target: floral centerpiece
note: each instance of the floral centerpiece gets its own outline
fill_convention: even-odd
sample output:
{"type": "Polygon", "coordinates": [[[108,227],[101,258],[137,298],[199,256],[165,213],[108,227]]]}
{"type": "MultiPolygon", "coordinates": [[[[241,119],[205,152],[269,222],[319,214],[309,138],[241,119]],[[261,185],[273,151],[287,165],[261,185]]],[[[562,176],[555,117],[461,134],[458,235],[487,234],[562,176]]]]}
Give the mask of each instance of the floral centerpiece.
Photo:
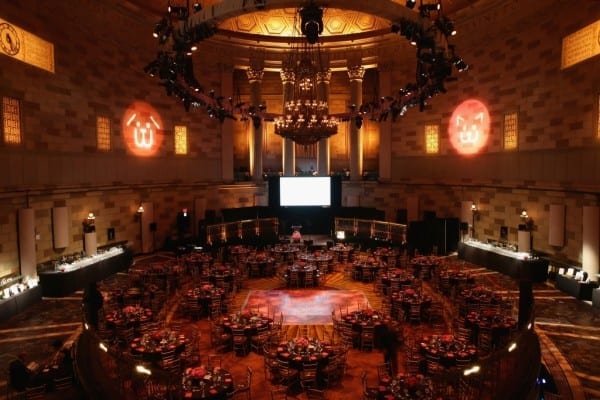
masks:
{"type": "Polygon", "coordinates": [[[309,339],[305,337],[300,337],[295,339],[294,339],[293,343],[294,345],[294,349],[299,352],[302,352],[307,350],[310,343],[309,339]]]}

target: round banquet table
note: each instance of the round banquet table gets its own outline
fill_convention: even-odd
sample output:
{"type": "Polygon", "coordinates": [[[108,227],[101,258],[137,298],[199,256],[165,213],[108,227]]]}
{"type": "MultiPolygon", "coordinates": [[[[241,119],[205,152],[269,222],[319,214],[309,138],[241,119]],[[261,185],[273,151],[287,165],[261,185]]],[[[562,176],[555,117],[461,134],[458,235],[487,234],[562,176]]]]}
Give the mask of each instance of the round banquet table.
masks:
{"type": "Polygon", "coordinates": [[[313,280],[313,286],[318,286],[319,284],[318,279],[319,275],[319,271],[316,265],[310,264],[304,264],[304,262],[301,262],[287,267],[287,286],[290,286],[290,276],[292,271],[297,271],[298,275],[298,284],[301,288],[305,286],[305,278],[307,274],[312,274],[313,280]]]}
{"type": "Polygon", "coordinates": [[[410,265],[412,266],[414,275],[417,276],[421,276],[421,272],[423,272],[423,279],[431,279],[431,271],[438,266],[439,262],[439,257],[435,256],[418,256],[410,259],[410,265]]]}
{"type": "Polygon", "coordinates": [[[383,315],[381,312],[370,309],[365,310],[355,311],[348,314],[343,317],[344,322],[351,324],[352,330],[360,334],[365,326],[373,326],[374,334],[374,344],[376,348],[382,348],[382,341],[389,329],[389,325],[391,321],[389,316],[383,315]]]}
{"type": "Polygon", "coordinates": [[[354,262],[352,266],[353,270],[353,277],[357,280],[364,280],[365,277],[368,277],[372,280],[374,280],[378,270],[381,269],[385,269],[385,264],[381,262],[376,261],[373,257],[364,261],[360,261],[354,262]]]}
{"type": "Polygon", "coordinates": [[[450,285],[455,286],[462,287],[474,283],[475,279],[469,273],[456,270],[448,270],[440,273],[440,278],[447,277],[449,281],[450,285]]]}
{"type": "Polygon", "coordinates": [[[434,385],[432,379],[421,374],[404,374],[402,372],[391,378],[387,377],[382,378],[379,383],[379,387],[378,400],[432,400],[434,393],[434,385]]]}
{"type": "Polygon", "coordinates": [[[421,316],[422,318],[424,310],[425,310],[431,306],[432,302],[432,296],[420,293],[411,288],[408,289],[396,293],[392,293],[391,299],[392,303],[392,310],[397,310],[402,309],[406,320],[410,319],[409,318],[409,313],[411,305],[419,305],[421,310],[421,316]]]}
{"type": "Polygon", "coordinates": [[[225,290],[221,288],[218,288],[211,284],[207,284],[202,286],[190,289],[184,294],[186,301],[196,301],[198,305],[202,308],[203,315],[210,315],[210,306],[212,302],[213,297],[218,297],[223,301],[225,297],[225,290]]]}
{"type": "Polygon", "coordinates": [[[272,250],[272,252],[276,255],[278,259],[282,261],[293,262],[295,257],[295,255],[299,250],[299,248],[295,246],[290,246],[285,245],[281,246],[275,246],[272,250]]]}
{"type": "Polygon", "coordinates": [[[392,262],[392,265],[395,265],[395,262],[399,255],[400,254],[398,249],[392,249],[384,247],[381,247],[376,249],[373,253],[373,254],[376,258],[377,259],[383,262],[388,263],[394,258],[394,262],[392,262]]]}
{"type": "Polygon", "coordinates": [[[336,348],[327,342],[321,342],[315,339],[309,339],[305,337],[299,337],[286,342],[281,342],[277,348],[277,356],[280,360],[289,362],[290,367],[301,371],[303,367],[303,363],[312,362],[316,362],[319,370],[326,366],[330,357],[334,354],[336,348]]]}
{"type": "Polygon", "coordinates": [[[479,336],[479,331],[482,329],[490,329],[491,331],[492,347],[496,348],[509,339],[511,330],[516,328],[517,321],[513,318],[491,310],[484,310],[479,312],[472,312],[468,314],[465,319],[465,327],[471,329],[473,343],[476,344],[479,336]]]}
{"type": "Polygon", "coordinates": [[[415,279],[413,274],[401,269],[395,269],[391,270],[388,270],[388,272],[381,275],[381,280],[385,287],[389,288],[393,286],[400,288],[403,286],[412,285],[415,279]]]}
{"type": "Polygon", "coordinates": [[[182,379],[183,399],[199,399],[218,400],[225,399],[227,393],[233,392],[233,379],[231,373],[226,370],[216,367],[212,370],[202,365],[191,368],[186,368],[182,375],[182,379]]]}
{"type": "Polygon", "coordinates": [[[225,316],[221,319],[221,323],[225,332],[232,333],[233,329],[243,329],[245,334],[248,338],[249,341],[252,336],[256,335],[259,330],[257,329],[266,325],[271,328],[274,320],[261,314],[252,312],[245,310],[244,312],[228,315],[230,316],[225,316]]]}
{"type": "Polygon", "coordinates": [[[165,329],[154,331],[141,337],[136,337],[129,345],[132,354],[140,354],[144,360],[155,362],[160,361],[162,352],[174,350],[176,354],[181,353],[190,340],[183,334],[165,329]]]}
{"type": "Polygon", "coordinates": [[[105,318],[107,328],[114,329],[123,327],[126,328],[131,327],[138,328],[141,324],[152,320],[153,313],[151,309],[138,306],[126,306],[118,310],[108,313],[105,318]]]}
{"type": "Polygon", "coordinates": [[[274,269],[273,265],[274,261],[275,261],[273,257],[263,255],[263,256],[252,257],[248,257],[246,262],[248,267],[248,278],[255,277],[252,275],[253,267],[255,267],[258,272],[260,277],[271,276],[274,274],[274,269]],[[271,266],[269,269],[269,265],[271,266]]]}
{"type": "Polygon", "coordinates": [[[472,362],[477,360],[477,349],[474,345],[468,344],[463,340],[459,339],[452,335],[442,335],[424,336],[420,341],[420,348],[423,355],[425,356],[429,355],[435,357],[439,357],[440,364],[446,368],[448,368],[456,365],[457,359],[472,362]]]}

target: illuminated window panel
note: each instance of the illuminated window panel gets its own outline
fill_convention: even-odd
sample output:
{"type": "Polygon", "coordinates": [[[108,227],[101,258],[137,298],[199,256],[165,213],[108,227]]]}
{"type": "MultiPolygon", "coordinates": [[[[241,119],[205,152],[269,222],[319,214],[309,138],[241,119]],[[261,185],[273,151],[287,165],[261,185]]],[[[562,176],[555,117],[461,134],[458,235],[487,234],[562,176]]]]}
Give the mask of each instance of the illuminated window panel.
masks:
{"type": "Polygon", "coordinates": [[[97,146],[98,150],[109,151],[111,148],[111,126],[109,117],[97,116],[97,146]]]}
{"type": "Polygon", "coordinates": [[[600,20],[597,21],[563,38],[562,46],[561,69],[564,69],[583,61],[591,58],[600,54],[600,40],[598,40],[600,29],[600,20]]]}
{"type": "Polygon", "coordinates": [[[3,97],[2,106],[3,133],[4,141],[5,143],[14,144],[21,144],[21,131],[20,108],[20,102],[18,99],[7,97],[3,97]]]}
{"type": "Polygon", "coordinates": [[[425,138],[426,154],[439,154],[439,125],[435,124],[433,125],[425,125],[425,138]]]}
{"type": "Polygon", "coordinates": [[[175,150],[175,154],[180,155],[186,155],[188,151],[187,148],[187,126],[175,126],[174,130],[175,150]]]}
{"type": "Polygon", "coordinates": [[[517,112],[513,112],[504,115],[504,150],[512,150],[517,148],[518,140],[518,116],[517,112]]]}

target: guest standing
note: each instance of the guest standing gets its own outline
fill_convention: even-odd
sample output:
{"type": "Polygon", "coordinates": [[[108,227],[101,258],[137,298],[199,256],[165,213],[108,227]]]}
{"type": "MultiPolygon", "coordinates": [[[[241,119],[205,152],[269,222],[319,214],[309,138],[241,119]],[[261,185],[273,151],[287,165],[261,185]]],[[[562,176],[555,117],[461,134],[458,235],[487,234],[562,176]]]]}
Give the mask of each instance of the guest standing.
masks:
{"type": "Polygon", "coordinates": [[[92,282],[84,292],[83,297],[83,304],[86,317],[88,322],[94,329],[98,330],[98,314],[99,310],[103,307],[103,297],[100,291],[99,291],[95,282],[92,282]]]}

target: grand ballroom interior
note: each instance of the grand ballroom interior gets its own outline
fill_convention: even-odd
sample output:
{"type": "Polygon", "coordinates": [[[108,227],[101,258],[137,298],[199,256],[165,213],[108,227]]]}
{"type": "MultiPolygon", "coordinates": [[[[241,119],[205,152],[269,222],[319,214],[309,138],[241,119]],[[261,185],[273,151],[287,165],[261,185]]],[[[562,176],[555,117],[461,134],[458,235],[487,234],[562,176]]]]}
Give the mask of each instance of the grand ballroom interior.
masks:
{"type": "Polygon", "coordinates": [[[0,295],[0,358],[5,372],[0,379],[1,394],[13,399],[347,399],[398,400],[543,399],[585,400],[600,399],[600,366],[594,356],[600,337],[600,200],[600,20],[600,1],[436,0],[21,0],[0,2],[0,295]]]}

